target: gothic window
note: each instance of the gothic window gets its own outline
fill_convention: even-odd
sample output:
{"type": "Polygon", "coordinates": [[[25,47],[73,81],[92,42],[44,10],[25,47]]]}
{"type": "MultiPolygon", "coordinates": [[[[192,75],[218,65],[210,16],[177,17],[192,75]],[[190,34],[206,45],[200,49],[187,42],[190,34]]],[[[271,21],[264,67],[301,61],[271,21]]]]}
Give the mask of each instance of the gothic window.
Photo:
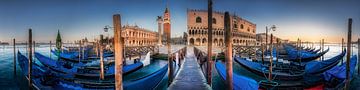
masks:
{"type": "Polygon", "coordinates": [[[201,23],[202,21],[203,20],[199,17],[196,18],[196,23],[201,23]]]}
{"type": "Polygon", "coordinates": [[[212,19],[213,24],[216,24],[216,20],[217,19],[213,18],[212,19]]]}
{"type": "Polygon", "coordinates": [[[243,24],[241,24],[240,27],[242,30],[244,28],[243,24]]]}

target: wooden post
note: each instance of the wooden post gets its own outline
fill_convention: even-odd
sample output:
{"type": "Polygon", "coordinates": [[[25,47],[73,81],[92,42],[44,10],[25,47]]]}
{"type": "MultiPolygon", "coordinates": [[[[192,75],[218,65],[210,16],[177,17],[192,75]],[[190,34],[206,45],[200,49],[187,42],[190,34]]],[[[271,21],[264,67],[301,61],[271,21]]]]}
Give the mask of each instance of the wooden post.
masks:
{"type": "Polygon", "coordinates": [[[103,80],[104,80],[104,62],[103,49],[103,45],[101,40],[100,42],[100,46],[99,44],[100,48],[100,79],[103,80]]]}
{"type": "MultiPolygon", "coordinates": [[[[324,39],[322,39],[322,52],[324,52],[324,39]]],[[[322,55],[322,62],[324,59],[324,55],[322,55]]]]}
{"type": "Polygon", "coordinates": [[[115,84],[116,90],[123,90],[122,77],[122,75],[123,71],[122,73],[123,59],[123,47],[124,43],[123,42],[123,38],[121,38],[121,19],[120,14],[117,14],[113,15],[114,32],[114,42],[115,46],[114,44],[115,52],[115,84]]]}
{"type": "Polygon", "coordinates": [[[85,41],[83,40],[81,41],[82,47],[82,59],[85,59],[85,52],[84,54],[85,50],[85,41]]]}
{"type": "Polygon", "coordinates": [[[225,37],[226,53],[226,58],[225,56],[226,64],[226,82],[227,90],[233,90],[233,76],[232,59],[232,31],[230,25],[230,17],[229,12],[225,12],[224,21],[225,37]]]}
{"type": "Polygon", "coordinates": [[[301,64],[300,57],[301,59],[300,54],[300,48],[301,48],[299,43],[300,41],[300,39],[298,37],[297,44],[297,58],[299,61],[300,66],[301,64]]]}
{"type": "Polygon", "coordinates": [[[299,53],[299,57],[300,65],[303,65],[301,64],[302,60],[302,51],[301,53],[302,49],[302,43],[300,38],[299,40],[299,46],[300,44],[299,53]]]}
{"type": "Polygon", "coordinates": [[[265,46],[265,51],[269,50],[268,49],[268,45],[267,47],[268,43],[268,27],[266,25],[266,31],[265,35],[266,39],[265,46]]]}
{"type": "Polygon", "coordinates": [[[50,40],[49,45],[50,43],[49,47],[50,45],[50,50],[49,54],[50,58],[52,58],[51,54],[52,46],[52,42],[50,40]]]}
{"type": "Polygon", "coordinates": [[[348,35],[347,39],[348,37],[347,44],[347,51],[346,60],[347,58],[346,65],[346,77],[345,90],[349,90],[350,78],[350,58],[351,44],[352,30],[352,19],[350,18],[348,22],[348,35]]]}
{"type": "Polygon", "coordinates": [[[99,58],[99,41],[95,40],[95,44],[94,42],[95,46],[95,50],[94,50],[97,58],[98,56],[99,58]]]}
{"type": "Polygon", "coordinates": [[[272,81],[272,70],[273,56],[273,52],[272,54],[273,48],[273,38],[272,40],[273,36],[271,33],[270,40],[270,60],[269,73],[268,78],[269,76],[269,81],[272,81]]]}
{"type": "Polygon", "coordinates": [[[32,52],[31,54],[32,50],[32,29],[29,29],[28,45],[28,52],[29,50],[28,57],[29,58],[28,65],[28,80],[29,78],[28,83],[29,89],[32,90],[32,62],[33,58],[32,57],[32,52]]]}
{"type": "MultiPolygon", "coordinates": [[[[341,49],[343,53],[344,50],[344,38],[342,38],[341,49]]],[[[342,58],[341,61],[341,65],[343,65],[343,62],[344,58],[342,58]]]]}
{"type": "Polygon", "coordinates": [[[360,75],[360,55],[359,57],[360,53],[360,48],[359,50],[360,46],[360,38],[358,38],[358,75],[360,75]]]}
{"type": "Polygon", "coordinates": [[[212,86],[212,61],[213,63],[212,58],[212,38],[213,40],[212,35],[212,15],[213,17],[212,12],[212,4],[213,4],[212,0],[208,0],[208,42],[207,55],[208,53],[207,62],[208,62],[207,65],[207,72],[206,70],[207,76],[207,81],[208,85],[212,86]]]}
{"type": "Polygon", "coordinates": [[[81,39],[79,42],[79,55],[78,53],[79,62],[80,64],[81,56],[81,39]]]}
{"type": "Polygon", "coordinates": [[[279,45],[279,39],[276,39],[276,67],[279,62],[278,60],[279,56],[278,58],[279,52],[279,47],[280,43],[279,45]]]}
{"type": "Polygon", "coordinates": [[[14,55],[13,60],[14,74],[14,79],[16,76],[16,48],[15,37],[13,40],[13,51],[14,55]]]}
{"type": "Polygon", "coordinates": [[[34,55],[36,45],[35,41],[33,41],[33,50],[32,53],[34,57],[34,55]]]}
{"type": "Polygon", "coordinates": [[[264,53],[264,46],[265,48],[264,44],[261,44],[261,48],[262,56],[262,63],[264,66],[264,60],[265,54],[264,56],[265,51],[264,53]]]}

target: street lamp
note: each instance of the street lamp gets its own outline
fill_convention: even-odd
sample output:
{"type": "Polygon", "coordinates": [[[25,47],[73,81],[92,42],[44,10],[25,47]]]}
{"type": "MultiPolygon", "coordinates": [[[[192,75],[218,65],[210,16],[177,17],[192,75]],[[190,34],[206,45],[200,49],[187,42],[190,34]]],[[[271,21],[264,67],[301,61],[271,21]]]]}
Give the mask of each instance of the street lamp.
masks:
{"type": "MultiPolygon", "coordinates": [[[[275,31],[277,27],[274,25],[273,25],[268,29],[267,25],[266,28],[266,45],[265,43],[266,47],[266,50],[268,50],[268,34],[269,30],[272,31],[270,30],[275,31]]],[[[271,39],[272,39],[272,38],[271,37],[271,39]]]]}
{"type": "MultiPolygon", "coordinates": [[[[124,60],[123,64],[126,65],[126,59],[125,55],[126,57],[126,52],[125,48],[127,44],[128,44],[126,40],[128,40],[128,33],[124,34],[127,36],[123,36],[119,38],[125,37],[127,39],[122,41],[125,43],[125,44],[123,48],[125,50],[123,52],[124,60]]],[[[114,27],[112,27],[108,25],[107,25],[103,28],[104,30],[104,32],[108,32],[110,29],[114,30],[114,27]]],[[[109,32],[108,35],[108,45],[110,43],[109,40],[110,40],[109,36],[109,32]]],[[[121,32],[122,32],[122,31],[121,30],[121,32]]]]}
{"type": "Polygon", "coordinates": [[[108,25],[107,24],[104,28],[104,32],[108,33],[107,34],[107,42],[109,45],[110,41],[110,36],[108,31],[110,30],[108,29],[113,29],[115,28],[108,25]]]}

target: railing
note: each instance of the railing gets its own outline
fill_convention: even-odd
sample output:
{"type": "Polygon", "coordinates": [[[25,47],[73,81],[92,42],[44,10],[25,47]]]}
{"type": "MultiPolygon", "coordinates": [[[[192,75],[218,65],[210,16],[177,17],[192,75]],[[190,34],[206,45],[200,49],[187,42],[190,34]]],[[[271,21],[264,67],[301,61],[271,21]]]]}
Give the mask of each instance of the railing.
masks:
{"type": "Polygon", "coordinates": [[[176,62],[178,63],[176,64],[180,67],[181,67],[181,63],[182,65],[184,59],[187,52],[187,47],[185,47],[173,53],[171,53],[170,58],[172,60],[176,62]],[[176,56],[177,55],[179,56],[176,56]],[[179,58],[176,58],[177,57],[179,58]]]}
{"type": "Polygon", "coordinates": [[[206,74],[206,70],[208,66],[207,61],[207,53],[206,53],[195,47],[194,48],[194,53],[198,63],[202,71],[204,76],[208,76],[206,74]]]}

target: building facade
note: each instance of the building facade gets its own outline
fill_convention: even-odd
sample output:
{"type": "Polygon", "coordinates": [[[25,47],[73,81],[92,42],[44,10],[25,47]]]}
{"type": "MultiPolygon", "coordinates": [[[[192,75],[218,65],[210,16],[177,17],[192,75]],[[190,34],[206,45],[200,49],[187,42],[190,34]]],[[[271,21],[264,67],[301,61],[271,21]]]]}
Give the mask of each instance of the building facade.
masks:
{"type": "Polygon", "coordinates": [[[151,31],[147,29],[141,28],[135,25],[136,26],[132,26],[126,25],[124,26],[123,27],[122,36],[125,40],[125,45],[128,46],[142,46],[157,45],[158,43],[158,33],[153,31],[151,31]]]}
{"type": "MultiPolygon", "coordinates": [[[[207,45],[208,37],[207,39],[208,29],[208,17],[207,10],[187,10],[187,30],[188,34],[187,39],[187,45],[203,46],[207,45]]],[[[231,19],[231,23],[233,44],[236,45],[255,45],[256,43],[256,24],[254,24],[238,16],[234,15],[229,19],[231,19]]],[[[213,26],[213,45],[216,46],[225,46],[224,41],[225,43],[224,36],[225,32],[224,31],[224,13],[220,12],[213,12],[213,16],[212,20],[213,26]]]]}

